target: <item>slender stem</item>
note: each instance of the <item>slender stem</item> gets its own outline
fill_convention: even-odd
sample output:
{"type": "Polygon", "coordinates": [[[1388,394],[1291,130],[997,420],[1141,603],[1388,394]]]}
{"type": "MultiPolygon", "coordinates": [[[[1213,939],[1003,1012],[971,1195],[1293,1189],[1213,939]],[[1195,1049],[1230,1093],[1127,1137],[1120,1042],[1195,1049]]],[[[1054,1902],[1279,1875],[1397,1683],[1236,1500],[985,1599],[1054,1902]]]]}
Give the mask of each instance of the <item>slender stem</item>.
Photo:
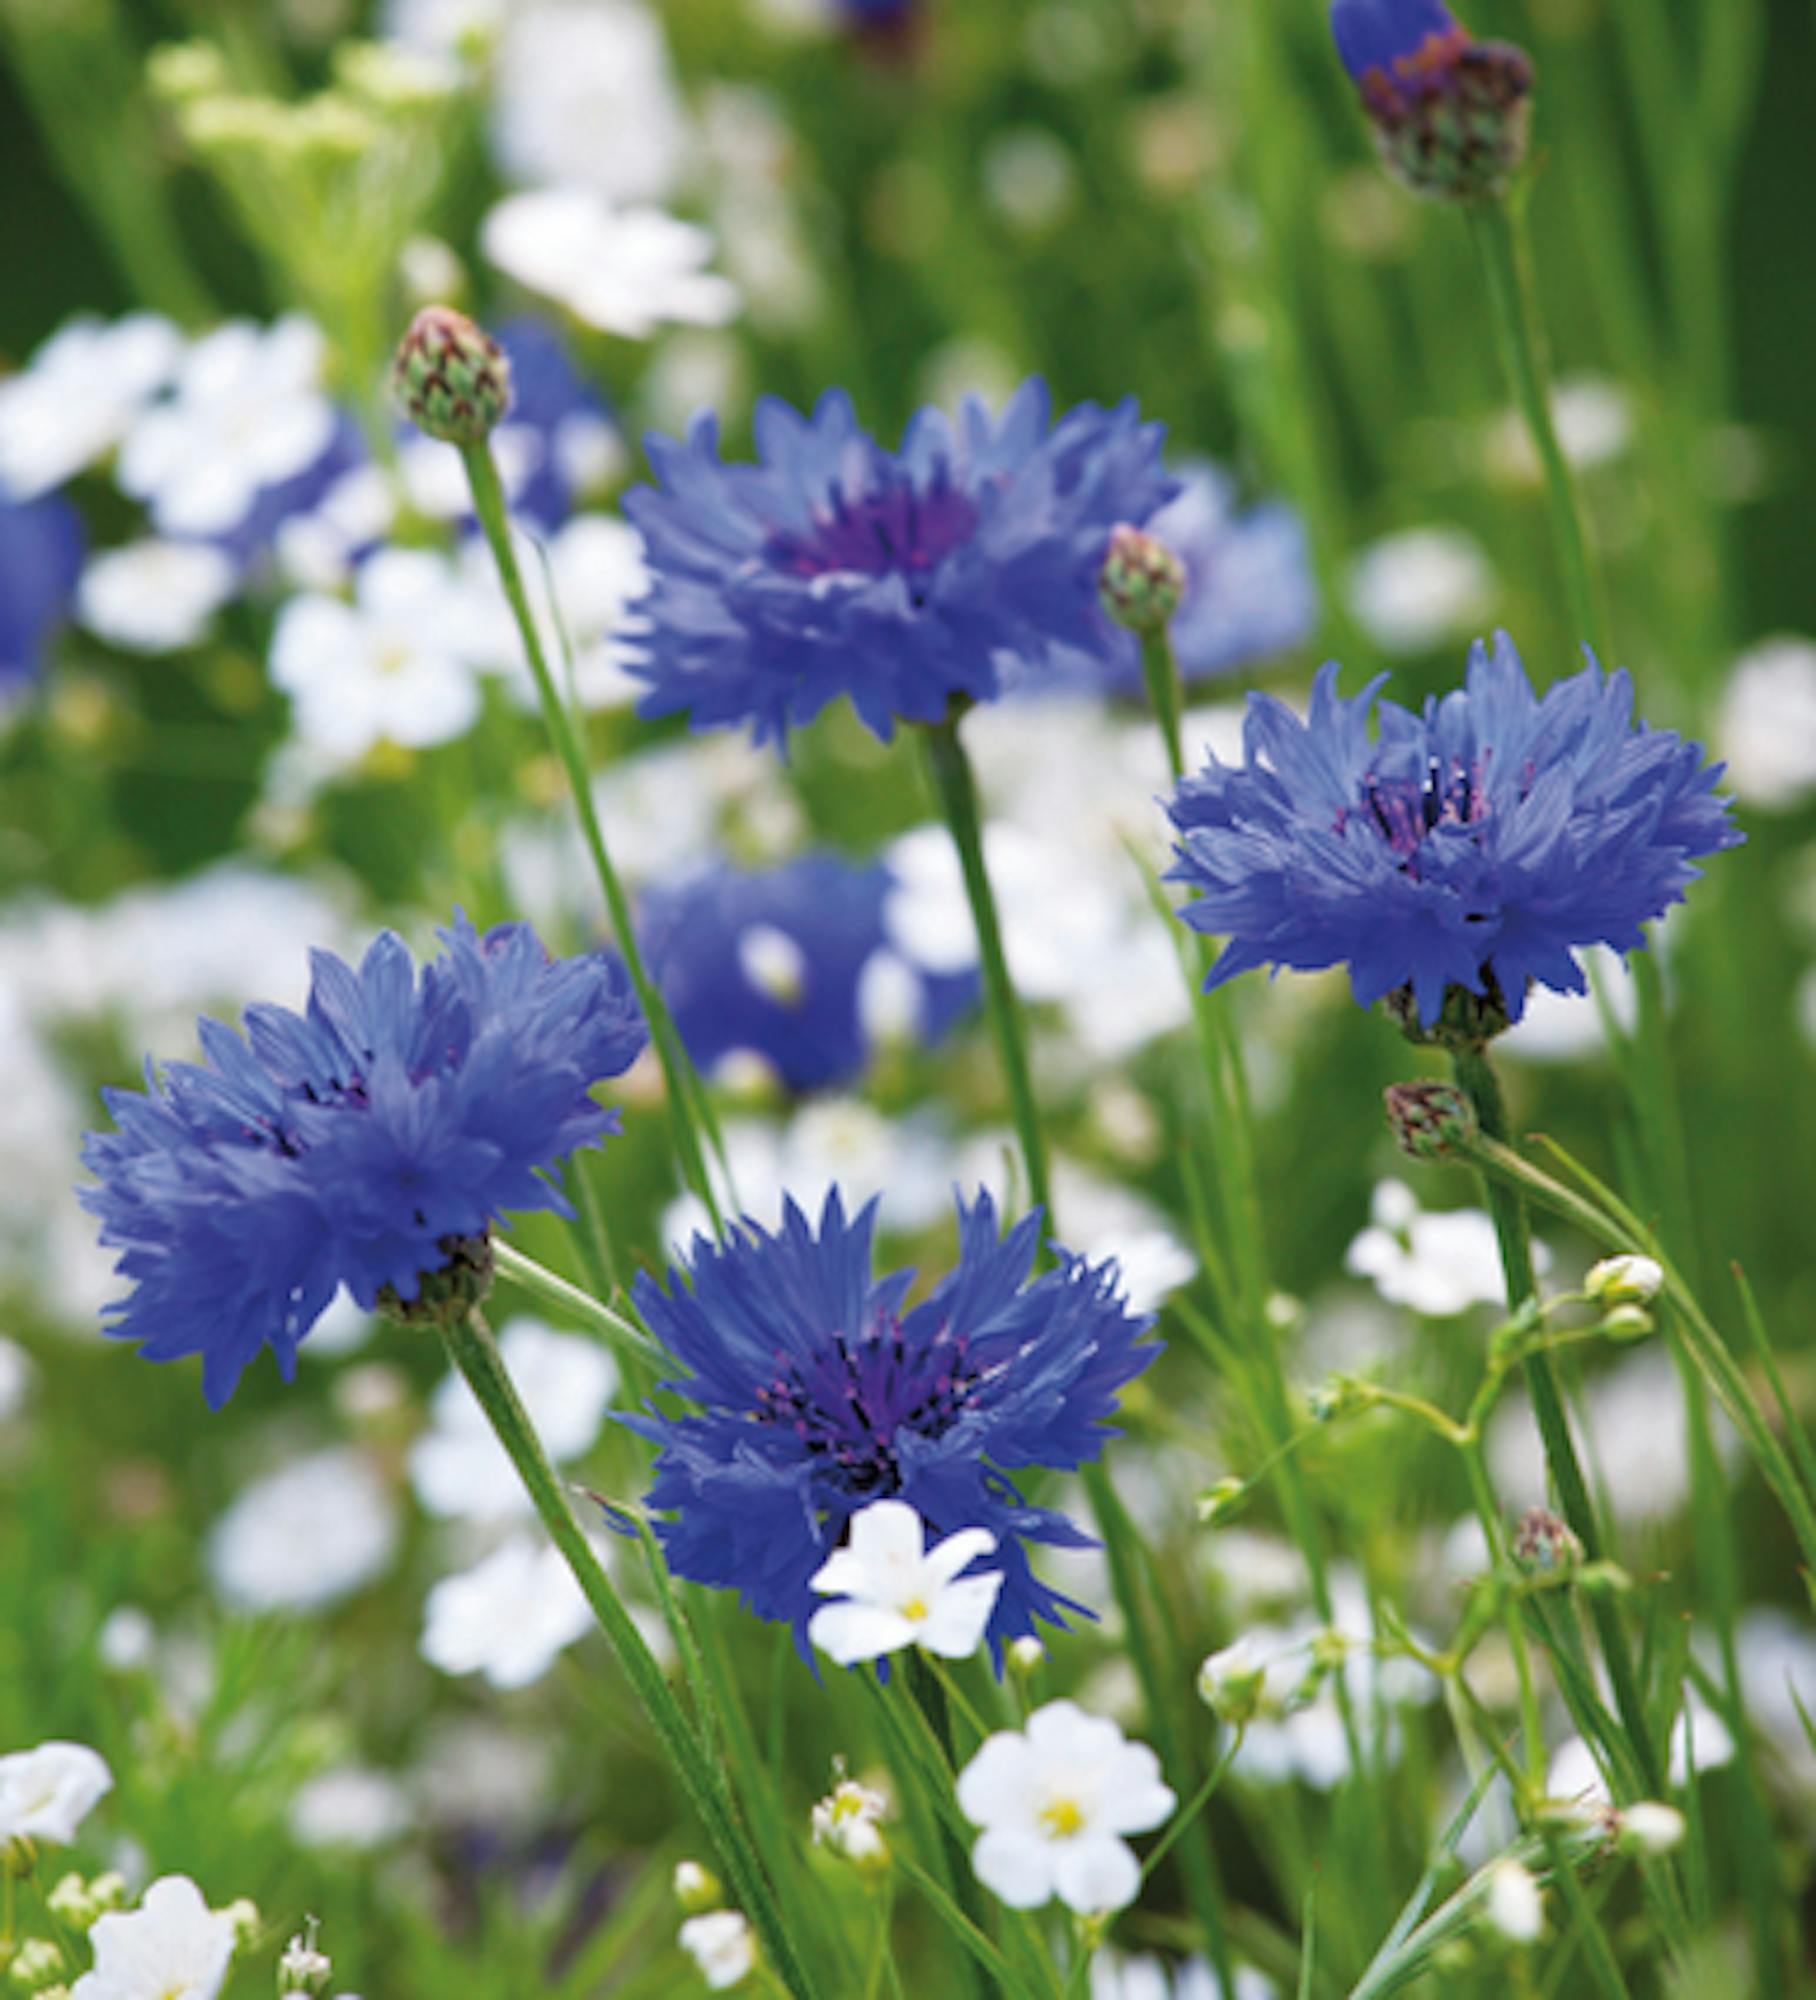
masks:
{"type": "Polygon", "coordinates": [[[1466,210],[1481,264],[1504,366],[1540,463],[1553,538],[1578,637],[1606,659],[1606,637],[1572,475],[1558,439],[1552,416],[1549,371],[1522,223],[1507,201],[1472,202],[1466,210]]]}
{"type": "MultiPolygon", "coordinates": [[[[1548,1354],[1535,1347],[1523,1358],[1524,1377],[1565,1518],[1590,1560],[1601,1560],[1605,1548],[1570,1431],[1561,1390],[1548,1354]]],[[[1657,1786],[1658,1768],[1628,1646],[1616,1609],[1606,1596],[1597,1592],[1590,1604],[1620,1716],[1629,1734],[1638,1765],[1650,1784],[1657,1786]]],[[[1523,1196],[1509,1184],[1483,1172],[1481,1181],[1499,1244],[1510,1311],[1537,1296],[1528,1216],[1523,1196]]],[[[1453,1050],[1453,1068],[1459,1086],[1471,1102],[1481,1134],[1488,1140],[1505,1146],[1510,1132],[1499,1083],[1486,1048],[1453,1050]]]]}
{"type": "Polygon", "coordinates": [[[1240,1751],[1244,1732],[1239,1724],[1232,1732],[1228,1745],[1189,1800],[1142,1862],[1141,1874],[1144,1881],[1157,1867],[1174,1844],[1208,1804],[1240,1751]]]}
{"type": "Polygon", "coordinates": [[[1165,627],[1158,627],[1140,634],[1141,665],[1150,701],[1164,745],[1175,786],[1185,777],[1181,719],[1182,693],[1177,661],[1165,627]]]}
{"type": "Polygon", "coordinates": [[[740,1900],[761,1937],[771,1962],[795,2000],[813,2000],[816,1990],[799,1960],[771,1889],[723,1785],[686,1716],[573,1513],[567,1493],[519,1399],[483,1317],[476,1310],[465,1318],[442,1321],[440,1331],[449,1357],[473,1391],[549,1533],[614,1648],[655,1732],[714,1842],[740,1900]]]}
{"type": "MultiPolygon", "coordinates": [[[[1515,1665],[1526,1754],[1527,1787],[1533,1799],[1542,1798],[1546,1786],[1547,1764],[1540,1714],[1520,1605],[1509,1597],[1503,1608],[1503,1627],[1515,1665]]],[[[1498,1570],[1504,1568],[1507,1554],[1504,1524],[1486,1470],[1479,1436],[1471,1436],[1461,1447],[1470,1480],[1471,1493],[1485,1536],[1491,1564],[1498,1570]]]]}
{"type": "Polygon", "coordinates": [[[1049,1234],[1053,1231],[1046,1146],[1039,1119],[1020,1007],[1008,968],[997,909],[984,858],[980,809],[974,775],[959,737],[957,719],[949,718],[922,731],[933,783],[956,848],[977,934],[986,1005],[1006,1079],[1012,1112],[1028,1182],[1030,1203],[1043,1209],[1049,1234]]]}
{"type": "Polygon", "coordinates": [[[642,1328],[506,1242],[494,1240],[492,1247],[496,1270],[556,1305],[588,1321],[601,1330],[612,1344],[622,1343],[651,1361],[666,1362],[668,1357],[642,1328]]]}
{"type": "Polygon", "coordinates": [[[664,1075],[677,1155],[686,1183],[705,1206],[716,1232],[722,1227],[722,1217],[701,1144],[701,1087],[662,997],[647,974],[623,885],[611,860],[592,793],[584,748],[570,711],[552,675],[513,546],[503,489],[487,441],[461,448],[476,512],[492,553],[525,650],[546,727],[568,777],[583,835],[606,901],[614,935],[653,1038],[664,1075]]]}
{"type": "MultiPolygon", "coordinates": [[[[906,1655],[906,1678],[910,1691],[943,1755],[947,1767],[955,1773],[958,1767],[947,1686],[931,1660],[915,1650],[906,1655]]],[[[951,1825],[941,1820],[939,1837],[943,1867],[956,1904],[970,1926],[982,1935],[989,1936],[987,1916],[969,1860],[951,1825]]]]}

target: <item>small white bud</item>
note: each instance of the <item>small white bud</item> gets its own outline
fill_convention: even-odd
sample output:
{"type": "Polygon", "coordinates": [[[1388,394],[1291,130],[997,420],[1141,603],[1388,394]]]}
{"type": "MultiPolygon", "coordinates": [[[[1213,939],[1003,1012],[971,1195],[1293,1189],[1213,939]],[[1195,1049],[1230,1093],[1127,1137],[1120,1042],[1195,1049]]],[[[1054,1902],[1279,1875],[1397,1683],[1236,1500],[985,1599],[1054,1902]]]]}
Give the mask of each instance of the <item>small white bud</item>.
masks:
{"type": "Polygon", "coordinates": [[[1265,1664],[1257,1658],[1252,1641],[1244,1636],[1228,1647],[1210,1655],[1202,1662],[1197,1679],[1198,1694],[1219,1720],[1233,1727],[1240,1727],[1252,1720],[1260,1708],[1266,1673],[1265,1664]]]}
{"type": "Polygon", "coordinates": [[[1664,1273],[1660,1264],[1652,1258],[1636,1254],[1622,1254],[1600,1261],[1588,1272],[1584,1284],[1585,1295],[1594,1303],[1606,1307],[1624,1304],[1643,1304],[1654,1298],[1663,1286],[1664,1273]]]}
{"type": "Polygon", "coordinates": [[[1523,1865],[1506,1857],[1490,1865],[1484,1914],[1489,1925],[1511,1944],[1525,1945],[1537,1942],[1544,1929],[1543,1899],[1539,1883],[1523,1865]]]}
{"type": "Polygon", "coordinates": [[[1626,1808],[1620,1815],[1619,1843],[1626,1851],[1646,1857],[1662,1856],[1676,1849],[1686,1837],[1687,1825],[1684,1815],[1675,1808],[1661,1802],[1641,1801],[1626,1808]]]}
{"type": "Polygon", "coordinates": [[[683,1909],[695,1913],[713,1908],[719,1901],[723,1892],[721,1883],[711,1872],[695,1860],[685,1859],[676,1865],[673,1877],[673,1894],[683,1909]]]}
{"type": "Polygon", "coordinates": [[[1011,1641],[1006,1650],[1007,1661],[1011,1670],[1020,1675],[1030,1675],[1040,1667],[1046,1658],[1046,1650],[1041,1641],[1030,1635],[1024,1635],[1011,1641]]]}

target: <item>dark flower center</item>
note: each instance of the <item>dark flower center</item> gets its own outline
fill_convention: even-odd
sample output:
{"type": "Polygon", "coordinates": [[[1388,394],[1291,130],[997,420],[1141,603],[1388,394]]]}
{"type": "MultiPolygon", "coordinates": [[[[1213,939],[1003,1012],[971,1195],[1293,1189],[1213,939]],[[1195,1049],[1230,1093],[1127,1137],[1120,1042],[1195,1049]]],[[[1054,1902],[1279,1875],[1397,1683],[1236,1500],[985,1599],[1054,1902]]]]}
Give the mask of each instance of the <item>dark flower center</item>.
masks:
{"type": "Polygon", "coordinates": [[[1378,830],[1407,872],[1417,875],[1416,853],[1430,833],[1442,824],[1461,825],[1481,821],[1488,807],[1482,781],[1483,757],[1466,767],[1454,759],[1447,768],[1435,756],[1428,758],[1423,778],[1387,777],[1371,771],[1363,780],[1359,805],[1338,811],[1336,830],[1341,832],[1353,811],[1378,830]]]}
{"type": "Polygon", "coordinates": [[[892,1494],[901,1486],[894,1441],[902,1430],[935,1437],[959,1418],[982,1377],[969,1360],[967,1339],[943,1329],[932,1339],[910,1347],[903,1339],[899,1321],[885,1317],[857,1334],[833,1334],[807,1364],[778,1354],[775,1378],[756,1392],[756,1420],[793,1429],[806,1451],[849,1491],[867,1497],[892,1494]]]}
{"type": "Polygon", "coordinates": [[[818,516],[808,534],[777,534],[770,546],[771,559],[780,567],[807,578],[852,571],[872,575],[902,573],[912,581],[932,568],[973,533],[979,516],[971,498],[951,485],[943,469],[924,490],[902,469],[886,463],[875,466],[870,488],[858,495],[837,494],[829,511],[818,516]]]}

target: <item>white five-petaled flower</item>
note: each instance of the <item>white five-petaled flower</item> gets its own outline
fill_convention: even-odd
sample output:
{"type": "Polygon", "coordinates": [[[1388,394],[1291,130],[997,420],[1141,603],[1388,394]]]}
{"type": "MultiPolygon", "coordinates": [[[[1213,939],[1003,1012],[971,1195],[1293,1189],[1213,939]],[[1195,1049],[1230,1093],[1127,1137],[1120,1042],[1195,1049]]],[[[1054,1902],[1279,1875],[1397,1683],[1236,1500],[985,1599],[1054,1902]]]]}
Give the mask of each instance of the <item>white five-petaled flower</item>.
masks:
{"type": "Polygon", "coordinates": [[[149,537],[96,555],[83,572],[76,592],[76,608],[83,625],[105,640],[127,650],[154,655],[188,648],[203,639],[216,612],[232,597],[237,580],[234,563],[222,549],[210,543],[149,537]]]}
{"type": "Polygon", "coordinates": [[[1000,1571],[961,1577],[970,1562],[996,1548],[996,1537],[984,1528],[966,1528],[926,1549],[922,1519],[913,1507],[899,1500],[880,1500],[852,1516],[847,1545],[835,1552],[809,1581],[814,1591],[840,1599],[817,1610],[808,1624],[811,1643],[845,1667],[914,1645],[948,1659],[969,1657],[981,1642],[1003,1581],[1000,1571]]]}
{"type": "Polygon", "coordinates": [[[113,1777],[105,1760],[90,1747],[69,1741],[49,1740],[33,1749],[0,1757],[0,1841],[21,1836],[61,1843],[72,1841],[83,1818],[113,1786],[113,1777]]]}
{"type": "Polygon", "coordinates": [[[483,1673],[495,1688],[510,1690],[529,1686],[545,1675],[561,1652],[580,1638],[593,1624],[586,1600],[557,1550],[517,1533],[471,1569],[442,1579],[429,1591],[419,1651],[430,1664],[449,1674],[483,1673]]]}
{"type": "Polygon", "coordinates": [[[172,323],[153,313],[136,313],[110,323],[88,314],[69,321],[40,347],[25,370],[0,384],[0,493],[25,501],[55,488],[119,443],[149,399],[163,387],[183,356],[183,337],[172,323]]]}
{"type": "Polygon", "coordinates": [[[1089,1715],[1063,1698],[1033,1712],[1023,1732],[998,1732],[987,1739],[957,1778],[957,1801],[969,1820],[983,1829],[972,1851],[973,1868],[984,1885],[1012,1908],[1034,1908],[1055,1895],[1080,1915],[1118,1909],[1134,1901],[1140,1886],[1140,1867],[1124,1835],[1154,1830],[1173,1812],[1177,1797],[1163,1781],[1157,1758],[1146,1745],[1127,1741],[1113,1721],[1089,1715]]]}
{"type": "Polygon", "coordinates": [[[679,1945],[692,1957],[710,1989],[717,1991],[738,1985],[755,1969],[757,1957],[755,1939],[747,1919],[738,1910],[722,1909],[691,1917],[680,1926],[678,1934],[679,1945]]]}
{"type": "Polygon", "coordinates": [[[213,2000],[221,1992],[237,1944],[233,1924],[227,1914],[211,1912],[192,1879],[169,1875],[151,1884],[136,1911],[102,1915],[90,1931],[95,1966],[75,1983],[70,2000],[213,2000]]]}

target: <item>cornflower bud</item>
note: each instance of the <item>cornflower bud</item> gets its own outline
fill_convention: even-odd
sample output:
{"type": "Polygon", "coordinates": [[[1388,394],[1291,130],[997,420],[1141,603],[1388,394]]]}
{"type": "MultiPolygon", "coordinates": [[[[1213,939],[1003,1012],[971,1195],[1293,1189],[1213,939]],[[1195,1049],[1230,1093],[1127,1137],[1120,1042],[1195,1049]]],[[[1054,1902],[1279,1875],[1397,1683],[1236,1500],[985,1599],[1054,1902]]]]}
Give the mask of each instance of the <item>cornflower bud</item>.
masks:
{"type": "Polygon", "coordinates": [[[1462,1093],[1453,1086],[1430,1079],[1391,1084],[1384,1093],[1386,1114],[1397,1145],[1412,1158],[1428,1163],[1454,1160],[1474,1141],[1477,1129],[1475,1115],[1462,1093]]]}
{"type": "Polygon", "coordinates": [[[1526,52],[1508,43],[1477,41],[1458,23],[1443,0],[1333,0],[1330,21],[1340,57],[1357,86],[1385,167],[1402,183],[1419,194],[1458,202],[1498,198],[1526,160],[1533,70],[1526,52]]]}
{"type": "Polygon", "coordinates": [[[1512,1554],[1519,1567],[1529,1574],[1562,1576],[1574,1572],[1582,1563],[1585,1551],[1580,1540],[1564,1521],[1543,1507],[1535,1505],[1525,1513],[1512,1540],[1512,1554]]]}
{"type": "Polygon", "coordinates": [[[1127,523],[1113,527],[1098,580],[1098,598],[1106,614],[1117,624],[1136,633],[1155,633],[1165,629],[1177,612],[1186,585],[1186,572],[1180,559],[1160,538],[1127,523]]]}
{"type": "Polygon", "coordinates": [[[398,347],[392,374],[394,394],[412,421],[430,437],[463,446],[481,443],[506,415],[511,399],[509,363],[496,341],[467,316],[447,306],[433,305],[418,311],[398,347]]]}

